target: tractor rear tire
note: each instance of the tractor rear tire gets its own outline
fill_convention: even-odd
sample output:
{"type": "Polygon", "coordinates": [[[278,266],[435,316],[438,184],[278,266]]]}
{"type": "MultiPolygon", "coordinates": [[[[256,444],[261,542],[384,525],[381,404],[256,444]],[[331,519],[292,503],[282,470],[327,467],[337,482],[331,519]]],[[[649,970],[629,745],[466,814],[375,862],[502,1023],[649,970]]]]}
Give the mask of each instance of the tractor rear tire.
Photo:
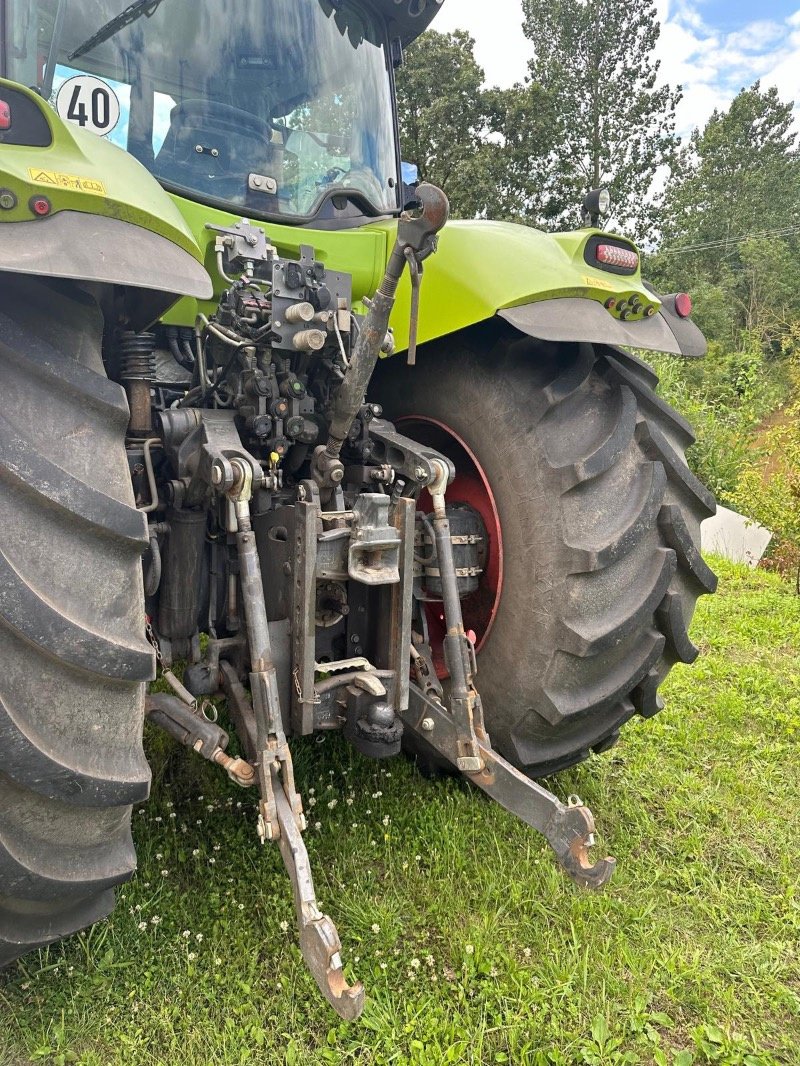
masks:
{"type": "Polygon", "coordinates": [[[150,774],[142,748],[145,683],[153,676],[153,652],[145,640],[141,556],[146,544],[144,516],[135,509],[124,443],[129,411],[124,391],[106,378],[101,357],[103,318],[95,301],[75,286],[4,274],[0,278],[0,363],[3,385],[0,413],[0,902],[0,966],[109,915],[114,903],[113,886],[130,878],[136,866],[131,831],[131,805],[148,797],[150,774]]]}
{"type": "MultiPolygon", "coordinates": [[[[716,579],[699,554],[701,520],[715,512],[715,499],[686,466],[684,451],[694,440],[690,425],[654,392],[658,379],[649,366],[622,350],[585,344],[545,344],[493,325],[422,348],[415,370],[391,359],[381,367],[372,393],[401,431],[421,439],[419,425],[444,426],[472,452],[492,489],[502,538],[504,574],[494,620],[479,651],[477,680],[491,741],[504,756],[535,778],[552,774],[616,743],[621,726],[636,714],[649,718],[664,705],[657,689],[675,662],[692,662],[698,653],[687,633],[698,595],[715,590],[716,579]]],[[[423,443],[441,445],[440,427],[423,443]]]]}

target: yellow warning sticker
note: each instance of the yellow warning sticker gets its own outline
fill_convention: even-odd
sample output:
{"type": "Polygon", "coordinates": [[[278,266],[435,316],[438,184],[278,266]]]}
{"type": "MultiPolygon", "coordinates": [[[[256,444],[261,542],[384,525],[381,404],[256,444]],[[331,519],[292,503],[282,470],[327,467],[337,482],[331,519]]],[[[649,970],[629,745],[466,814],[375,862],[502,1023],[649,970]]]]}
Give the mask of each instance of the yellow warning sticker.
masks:
{"type": "Polygon", "coordinates": [[[584,279],[585,284],[589,287],[602,289],[611,292],[615,292],[616,290],[614,285],[602,278],[585,276],[584,279]]]}
{"type": "Polygon", "coordinates": [[[42,185],[102,196],[106,196],[106,189],[103,183],[96,179],[83,177],[61,172],[57,172],[38,168],[29,168],[28,172],[31,180],[37,184],[42,185]]]}

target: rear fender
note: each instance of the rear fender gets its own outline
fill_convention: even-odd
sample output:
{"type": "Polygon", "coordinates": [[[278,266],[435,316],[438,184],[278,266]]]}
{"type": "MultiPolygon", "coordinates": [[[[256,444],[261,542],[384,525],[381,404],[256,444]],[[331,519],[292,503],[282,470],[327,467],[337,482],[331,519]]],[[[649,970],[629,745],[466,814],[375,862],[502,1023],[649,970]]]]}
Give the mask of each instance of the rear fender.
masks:
{"type": "Polygon", "coordinates": [[[121,290],[132,327],[141,328],[158,317],[180,296],[210,298],[213,289],[198,246],[176,206],[146,169],[128,153],[95,135],[63,122],[34,91],[0,78],[0,94],[11,106],[12,126],[8,134],[0,134],[0,190],[7,195],[0,211],[0,271],[100,283],[121,290]],[[49,208],[41,216],[32,205],[46,200],[49,208]]]}
{"type": "MultiPolygon", "coordinates": [[[[525,334],[547,341],[576,341],[627,346],[695,357],[705,354],[706,342],[696,325],[675,313],[674,296],[658,296],[642,279],[639,268],[625,276],[597,266],[587,248],[594,238],[607,238],[619,244],[620,237],[593,229],[552,234],[507,222],[450,222],[441,233],[438,252],[425,263],[419,329],[420,342],[429,341],[499,316],[525,334]],[[616,306],[632,300],[642,309],[623,320],[616,306]]],[[[392,322],[399,351],[408,345],[411,288],[407,277],[402,282],[392,322]]]]}

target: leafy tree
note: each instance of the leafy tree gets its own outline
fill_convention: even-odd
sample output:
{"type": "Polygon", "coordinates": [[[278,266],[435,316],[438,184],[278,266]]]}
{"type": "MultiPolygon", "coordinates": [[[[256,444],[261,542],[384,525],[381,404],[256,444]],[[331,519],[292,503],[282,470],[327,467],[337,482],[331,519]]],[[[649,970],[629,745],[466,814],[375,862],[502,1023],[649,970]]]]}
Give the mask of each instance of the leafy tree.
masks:
{"type": "Polygon", "coordinates": [[[724,333],[711,333],[728,344],[736,344],[743,330],[767,347],[776,345],[800,312],[800,161],[793,131],[792,103],[782,103],[775,88],[763,90],[757,81],[751,88],[740,90],[727,111],[715,111],[702,131],[696,130],[677,160],[661,204],[661,248],[649,268],[662,290],[669,291],[678,285],[697,289],[699,315],[704,318],[714,305],[716,317],[722,303],[726,301],[730,312],[724,333]]]}
{"type": "Polygon", "coordinates": [[[535,46],[535,57],[530,63],[530,79],[551,99],[557,123],[558,145],[548,186],[550,217],[560,226],[575,225],[582,197],[591,188],[608,187],[611,193],[615,221],[641,239],[648,235],[652,222],[648,199],[658,168],[670,162],[677,146],[674,114],[681,91],[657,84],[659,64],[652,56],[660,31],[654,2],[646,0],[634,9],[624,0],[523,0],[524,31],[535,46]]]}
{"type": "Polygon", "coordinates": [[[446,34],[428,31],[408,49],[404,66],[397,72],[398,102],[404,159],[418,165],[421,177],[441,186],[449,195],[454,215],[465,217],[481,216],[524,221],[538,218],[543,206],[539,193],[544,185],[544,166],[552,148],[553,110],[540,88],[517,86],[509,90],[483,89],[484,73],[474,57],[474,41],[464,30],[446,34]]]}
{"type": "Polygon", "coordinates": [[[445,35],[429,30],[406,52],[406,61],[397,74],[398,104],[404,159],[418,166],[421,178],[437,184],[449,194],[454,215],[474,216],[484,206],[488,193],[487,157],[485,150],[488,115],[483,90],[484,73],[473,56],[474,41],[464,30],[445,35]]]}

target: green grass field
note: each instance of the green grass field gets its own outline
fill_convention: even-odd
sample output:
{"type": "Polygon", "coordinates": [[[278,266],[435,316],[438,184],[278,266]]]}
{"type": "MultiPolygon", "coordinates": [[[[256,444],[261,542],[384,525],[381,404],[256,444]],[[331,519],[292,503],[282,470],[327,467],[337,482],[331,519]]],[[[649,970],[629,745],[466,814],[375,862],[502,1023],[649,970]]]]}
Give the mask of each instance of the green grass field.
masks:
{"type": "Polygon", "coordinates": [[[777,577],[719,563],[720,593],[701,601],[692,635],[705,653],[692,668],[677,668],[667,686],[668,709],[655,720],[633,722],[615,750],[549,782],[561,797],[577,791],[596,813],[602,848],[620,860],[613,882],[599,895],[577,889],[562,876],[539,836],[457,780],[427,781],[402,758],[384,765],[363,760],[337,738],[295,746],[299,787],[312,805],[307,837],[321,900],[338,925],[350,971],[365,980],[369,1001],[360,1023],[342,1024],[322,1001],[298,954],[289,885],[276,849],[255,842],[253,794],[240,792],[223,775],[158,736],[149,737],[154,773],[153,801],[134,815],[140,874],[120,892],[116,915],[90,932],[18,963],[0,977],[0,1063],[163,1064],[469,1063],[556,1064],[800,1064],[800,599],[777,577]]]}

